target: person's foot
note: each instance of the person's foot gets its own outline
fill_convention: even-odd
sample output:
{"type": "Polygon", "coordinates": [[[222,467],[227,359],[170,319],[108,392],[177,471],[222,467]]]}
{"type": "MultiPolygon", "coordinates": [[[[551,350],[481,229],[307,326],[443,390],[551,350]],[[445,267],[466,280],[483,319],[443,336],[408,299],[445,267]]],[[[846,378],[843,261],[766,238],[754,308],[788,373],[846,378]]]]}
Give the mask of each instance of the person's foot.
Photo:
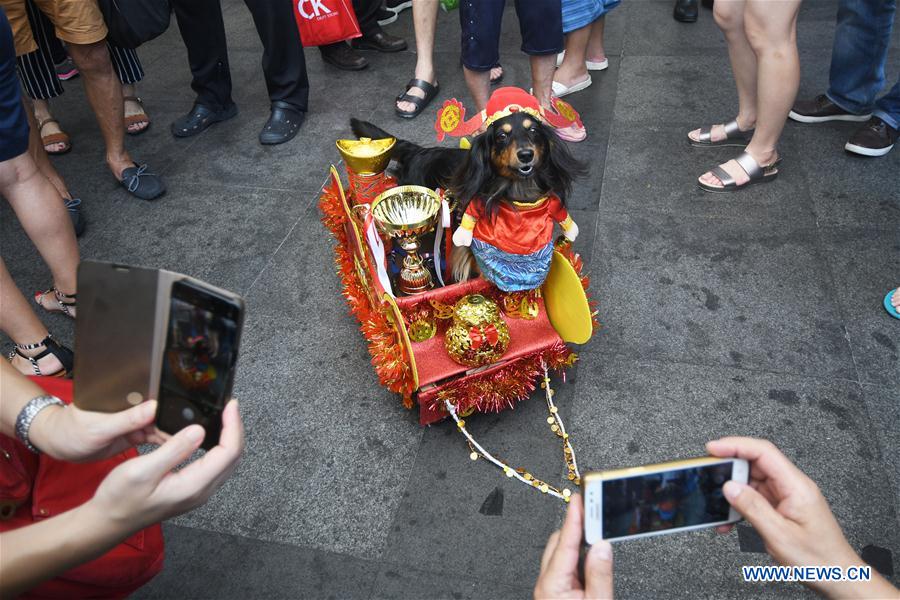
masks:
{"type": "Polygon", "coordinates": [[[150,119],[143,106],[141,99],[136,96],[124,96],[124,116],[127,133],[134,135],[140,134],[148,129],[150,125],[150,119]]]}
{"type": "MultiPolygon", "coordinates": [[[[738,164],[736,160],[732,159],[725,163],[718,165],[724,170],[734,179],[736,187],[740,187],[746,184],[750,179],[746,171],[738,164]]],[[[765,168],[775,163],[778,159],[778,154],[774,151],[761,156],[746,150],[760,166],[765,168]]],[[[699,181],[711,186],[718,187],[725,185],[719,178],[710,171],[708,171],[699,178],[699,181]]]]}
{"type": "Polygon", "coordinates": [[[275,145],[287,142],[295,137],[304,121],[307,113],[285,102],[276,101],[272,103],[270,117],[260,133],[259,138],[260,143],[264,145],[275,145]]]}
{"type": "MultiPolygon", "coordinates": [[[[716,124],[711,127],[709,143],[716,143],[724,140],[728,137],[726,133],[724,124],[716,124]]],[[[751,131],[754,127],[756,122],[744,123],[743,124],[740,116],[735,119],[738,124],[739,130],[742,132],[751,131]]],[[[689,132],[688,137],[695,142],[699,142],[700,140],[701,129],[699,128],[689,132]]]]}
{"type": "Polygon", "coordinates": [[[34,298],[35,302],[46,311],[52,313],[61,313],[71,318],[75,318],[77,313],[77,296],[75,293],[69,294],[60,292],[55,286],[47,290],[35,293],[34,298]]]}
{"type": "Polygon", "coordinates": [[[374,50],[379,52],[390,53],[399,52],[407,49],[407,42],[402,38],[385,33],[384,31],[378,30],[378,31],[362,37],[351,40],[351,45],[353,49],[364,50],[374,50]]]}
{"type": "Polygon", "coordinates": [[[898,130],[892,127],[879,117],[873,116],[868,122],[854,133],[846,144],[844,149],[850,152],[864,156],[873,157],[883,156],[890,152],[898,138],[898,130]]]}
{"type": "Polygon", "coordinates": [[[502,65],[498,64],[490,69],[490,83],[492,86],[497,84],[501,82],[503,78],[504,74],[502,65]]]}
{"type": "Polygon", "coordinates": [[[676,0],[673,13],[673,16],[676,21],[688,23],[692,23],[697,21],[699,12],[698,5],[698,0],[676,0]]]}
{"type": "Polygon", "coordinates": [[[219,110],[214,109],[200,104],[195,104],[187,114],[173,121],[170,127],[172,134],[176,137],[190,137],[199,134],[213,124],[219,122],[232,118],[238,114],[238,109],[236,104],[232,103],[229,107],[219,110]]]}
{"type": "Polygon", "coordinates": [[[49,115],[42,117],[35,115],[38,125],[39,134],[42,140],[42,143],[47,154],[55,155],[67,153],[71,148],[71,142],[68,135],[62,131],[59,123],[56,119],[49,115]]]}
{"type": "Polygon", "coordinates": [[[147,164],[139,165],[132,161],[131,165],[119,171],[118,179],[128,192],[139,199],[148,200],[153,200],[163,195],[166,191],[166,187],[161,177],[150,171],[147,164]]]}
{"type": "Polygon", "coordinates": [[[329,64],[341,70],[356,71],[364,69],[369,66],[368,60],[353,49],[345,42],[339,42],[334,44],[324,45],[319,47],[324,61],[329,64]]]}
{"type": "Polygon", "coordinates": [[[33,376],[37,374],[45,375],[54,375],[66,371],[65,367],[59,359],[53,354],[49,353],[33,362],[28,359],[28,356],[32,358],[46,351],[46,347],[41,343],[37,348],[31,349],[19,348],[8,355],[8,359],[12,366],[18,371],[24,375],[29,376],[33,376]]]}
{"type": "Polygon", "coordinates": [[[802,123],[818,123],[832,121],[864,122],[871,118],[871,113],[861,114],[856,114],[846,111],[834,103],[823,93],[810,100],[797,100],[789,113],[789,118],[802,123]]]}
{"type": "MultiPolygon", "coordinates": [[[[413,102],[401,100],[398,99],[396,103],[397,110],[404,113],[413,113],[417,110],[417,106],[413,102]]],[[[406,89],[405,93],[411,96],[424,99],[426,96],[426,92],[417,86],[412,86],[406,89]]],[[[437,86],[436,78],[432,72],[431,77],[419,77],[417,73],[414,79],[421,79],[437,86]]]]}

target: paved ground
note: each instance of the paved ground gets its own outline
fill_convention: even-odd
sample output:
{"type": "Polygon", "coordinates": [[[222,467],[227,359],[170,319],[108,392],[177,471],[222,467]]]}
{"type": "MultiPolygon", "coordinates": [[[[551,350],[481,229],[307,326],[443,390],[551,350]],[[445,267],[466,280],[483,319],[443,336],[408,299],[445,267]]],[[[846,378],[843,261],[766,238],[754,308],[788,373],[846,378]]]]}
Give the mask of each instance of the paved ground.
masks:
{"type": "MultiPolygon", "coordinates": [[[[86,201],[91,226],[81,243],[82,257],[172,268],[245,294],[250,309],[237,387],[247,424],[248,448],[241,469],[206,508],[167,524],[167,568],[140,597],[523,598],[530,594],[544,541],[563,517],[563,506],[468,460],[466,446],[446,423],[425,429],[376,383],[362,339],[343,302],[314,201],[351,115],[365,117],[406,138],[433,141],[430,116],[409,123],[393,117],[392,100],[412,72],[414,53],[373,57],[366,73],[343,73],[324,66],[316,50],[307,57],[313,88],[310,116],[299,138],[284,147],[262,148],[255,142],[268,110],[260,67],[260,47],[245,6],[234,0],[224,3],[239,117],[190,140],[173,140],[167,125],[192,103],[185,52],[175,28],[140,51],[149,75],[140,91],[155,122],[149,133],[128,142],[135,155],[168,178],[169,194],[152,205],[128,198],[103,168],[99,137],[76,80],[55,109],[74,140],[74,152],[57,160],[58,169],[86,201]],[[499,489],[503,510],[481,510],[486,498],[499,489]]],[[[735,101],[724,44],[707,10],[695,26],[672,22],[670,1],[628,0],[608,18],[609,71],[594,75],[594,86],[572,98],[591,134],[575,151],[591,163],[591,175],[579,184],[572,205],[583,234],[578,241],[600,301],[603,331],[581,350],[581,361],[558,396],[583,466],[608,468],[701,454],[704,441],[729,432],[770,437],[819,482],[853,543],[900,581],[900,357],[900,326],[879,307],[885,291],[900,282],[900,153],[865,161],[842,152],[850,125],[800,126],[789,122],[783,139],[783,177],[771,185],[725,197],[706,195],[695,187],[694,178],[730,152],[689,150],[683,139],[688,128],[733,116],[735,101]]],[[[796,596],[799,586],[743,584],[738,566],[767,562],[749,526],[724,537],[705,532],[617,545],[617,594],[627,598],[673,597],[796,596]]],[[[558,448],[546,429],[541,401],[531,401],[506,414],[470,419],[472,430],[501,454],[550,477],[565,472],[558,448]]],[[[836,2],[809,0],[801,12],[802,96],[821,92],[826,84],[836,2]]],[[[3,254],[23,290],[39,289],[49,275],[3,205],[3,254]]],[[[456,14],[441,16],[437,58],[445,96],[467,97],[458,63],[456,14]]],[[[502,43],[507,84],[529,85],[511,12],[502,43]]],[[[73,328],[61,318],[46,317],[51,328],[70,343],[73,328]]],[[[888,77],[900,71],[900,36],[895,35],[888,77]]],[[[408,11],[389,31],[413,39],[408,11]]]]}

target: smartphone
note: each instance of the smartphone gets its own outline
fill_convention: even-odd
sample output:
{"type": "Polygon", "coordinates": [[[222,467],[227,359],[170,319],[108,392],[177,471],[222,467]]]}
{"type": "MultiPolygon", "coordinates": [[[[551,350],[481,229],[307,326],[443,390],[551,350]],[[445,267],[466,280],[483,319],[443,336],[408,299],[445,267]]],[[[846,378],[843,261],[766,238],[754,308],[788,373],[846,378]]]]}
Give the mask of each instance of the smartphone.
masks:
{"type": "Polygon", "coordinates": [[[217,444],[221,430],[221,414],[232,390],[244,313],[244,303],[239,297],[227,295],[216,289],[207,287],[195,281],[183,279],[172,282],[166,331],[166,339],[162,355],[156,423],[160,430],[173,434],[192,424],[200,424],[207,432],[201,447],[209,450],[217,444]]]}
{"type": "Polygon", "coordinates": [[[704,457],[609,471],[587,473],[583,479],[583,491],[585,506],[585,539],[589,545],[601,540],[618,541],[691,530],[738,522],[742,517],[727,503],[722,491],[725,482],[731,480],[747,484],[750,466],[744,459],[704,457]]]}

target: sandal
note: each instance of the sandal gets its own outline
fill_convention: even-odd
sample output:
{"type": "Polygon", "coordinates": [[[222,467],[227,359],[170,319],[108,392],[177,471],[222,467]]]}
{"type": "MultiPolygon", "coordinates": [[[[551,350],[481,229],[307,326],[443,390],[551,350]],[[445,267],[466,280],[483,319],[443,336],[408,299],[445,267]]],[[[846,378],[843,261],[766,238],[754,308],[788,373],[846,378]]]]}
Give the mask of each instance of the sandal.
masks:
{"type": "Polygon", "coordinates": [[[74,355],[71,349],[58,343],[49,334],[44,340],[33,344],[15,344],[14,348],[8,355],[8,359],[11,363],[16,356],[29,361],[34,376],[64,377],[73,370],[74,362],[74,355]],[[60,369],[51,373],[43,373],[39,364],[39,360],[52,355],[63,365],[60,369]],[[37,350],[43,347],[43,351],[33,356],[28,356],[21,351],[37,350]]]}
{"type": "Polygon", "coordinates": [[[895,318],[900,319],[900,313],[897,308],[893,304],[892,300],[895,293],[900,293],[899,288],[896,288],[889,291],[885,296],[883,301],[883,305],[888,314],[895,318]]]}
{"type": "Polygon", "coordinates": [[[57,288],[53,287],[42,292],[36,292],[34,295],[35,302],[42,307],[45,311],[53,313],[58,312],[62,313],[67,316],[74,319],[75,317],[72,311],[76,306],[77,302],[76,298],[78,294],[67,294],[60,291],[57,288]],[[60,308],[51,308],[44,305],[43,301],[45,297],[51,294],[53,294],[60,308]]]}
{"type": "MultiPolygon", "coordinates": [[[[64,132],[59,132],[50,134],[45,136],[41,135],[42,143],[47,154],[57,155],[61,155],[70,151],[72,147],[70,137],[64,132]],[[62,149],[51,151],[47,147],[57,144],[62,144],[62,149]]],[[[59,127],[59,121],[53,117],[49,117],[38,122],[40,133],[47,124],[56,123],[59,127]]]]}
{"type": "Polygon", "coordinates": [[[395,99],[397,102],[402,101],[409,102],[415,105],[415,110],[411,112],[402,111],[395,104],[395,113],[402,118],[412,119],[419,115],[436,96],[440,88],[439,83],[432,84],[424,80],[418,79],[411,79],[406,86],[406,91],[395,99]],[[414,96],[408,93],[410,88],[417,87],[426,93],[424,97],[414,96]]]}
{"type": "Polygon", "coordinates": [[[131,101],[139,104],[141,108],[141,112],[137,114],[124,117],[124,124],[126,133],[130,135],[138,135],[148,130],[151,124],[151,120],[144,110],[142,99],[136,96],[126,96],[122,99],[125,101],[131,101]],[[135,130],[130,130],[129,127],[133,125],[141,124],[142,123],[146,123],[145,127],[135,130]]]}
{"type": "Polygon", "coordinates": [[[777,166],[781,161],[780,157],[770,165],[761,166],[748,152],[744,152],[734,159],[749,177],[748,181],[738,186],[733,177],[719,165],[709,171],[719,179],[722,184],[721,186],[713,186],[698,180],[698,185],[705,191],[716,193],[730,193],[757,183],[768,183],[774,180],[778,174],[777,166]]]}
{"type": "Polygon", "coordinates": [[[746,131],[741,131],[736,119],[723,125],[726,138],[715,142],[711,142],[711,135],[712,127],[704,127],[700,128],[699,139],[695,140],[688,135],[688,140],[691,146],[696,147],[745,147],[750,141],[754,133],[755,129],[751,129],[746,131]]]}

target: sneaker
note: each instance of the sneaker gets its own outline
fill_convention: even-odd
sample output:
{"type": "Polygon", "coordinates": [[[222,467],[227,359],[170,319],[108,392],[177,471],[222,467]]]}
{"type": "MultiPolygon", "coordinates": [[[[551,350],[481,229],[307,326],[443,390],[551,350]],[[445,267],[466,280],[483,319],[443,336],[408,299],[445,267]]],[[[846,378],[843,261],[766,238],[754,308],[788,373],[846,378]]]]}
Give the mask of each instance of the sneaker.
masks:
{"type": "Polygon", "coordinates": [[[846,111],[835,104],[824,94],[820,94],[812,100],[801,100],[796,102],[789,113],[789,117],[796,121],[804,123],[818,123],[832,121],[840,121],[863,122],[871,118],[871,113],[865,114],[854,114],[846,111]]]}
{"type": "Polygon", "coordinates": [[[385,26],[394,22],[398,19],[398,13],[388,10],[384,8],[379,8],[377,15],[377,23],[381,26],[385,26]]]}
{"type": "Polygon", "coordinates": [[[67,56],[65,60],[55,66],[55,71],[58,77],[62,81],[67,81],[79,75],[79,72],[75,66],[72,58],[67,56]]]}
{"type": "Polygon", "coordinates": [[[875,157],[886,155],[893,147],[898,137],[898,130],[889,125],[879,117],[873,117],[852,135],[845,146],[845,150],[864,156],[875,157]]]}
{"type": "Polygon", "coordinates": [[[411,0],[386,0],[385,4],[385,8],[390,11],[398,14],[404,10],[412,7],[413,1],[411,0]]]}

